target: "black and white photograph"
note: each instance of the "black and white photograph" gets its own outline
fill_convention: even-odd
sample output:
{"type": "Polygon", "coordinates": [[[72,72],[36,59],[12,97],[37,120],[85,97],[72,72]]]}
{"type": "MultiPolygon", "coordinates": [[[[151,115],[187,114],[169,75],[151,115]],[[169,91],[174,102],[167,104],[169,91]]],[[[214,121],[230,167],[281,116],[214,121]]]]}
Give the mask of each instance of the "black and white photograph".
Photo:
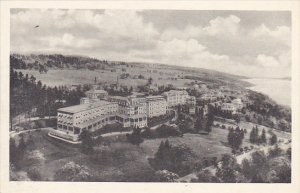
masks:
{"type": "Polygon", "coordinates": [[[212,10],[162,9],[62,8],[44,7],[24,8],[9,8],[9,62],[8,66],[9,98],[9,119],[7,125],[8,140],[9,182],[139,182],[203,184],[207,183],[292,184],[292,160],[292,136],[295,129],[292,121],[292,79],[292,34],[293,26],[291,10],[257,10],[221,9],[212,10]]]}

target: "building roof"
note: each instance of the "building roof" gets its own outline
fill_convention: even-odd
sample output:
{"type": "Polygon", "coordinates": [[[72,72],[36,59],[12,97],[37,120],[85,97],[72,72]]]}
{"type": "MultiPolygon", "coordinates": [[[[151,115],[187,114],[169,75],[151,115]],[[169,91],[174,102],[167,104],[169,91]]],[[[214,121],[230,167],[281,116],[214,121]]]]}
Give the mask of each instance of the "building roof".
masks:
{"type": "Polygon", "coordinates": [[[147,101],[155,101],[160,100],[164,100],[166,99],[162,96],[160,95],[158,96],[150,96],[146,97],[147,101]]]}
{"type": "Polygon", "coordinates": [[[242,100],[239,98],[235,99],[231,102],[233,103],[240,104],[242,104],[242,100]]]}
{"type": "Polygon", "coordinates": [[[58,109],[58,112],[75,113],[92,109],[111,104],[117,104],[115,103],[114,103],[106,101],[101,101],[97,102],[91,103],[86,104],[76,105],[62,108],[58,109]]]}
{"type": "Polygon", "coordinates": [[[95,89],[97,90],[90,90],[85,93],[87,94],[91,94],[89,93],[98,94],[107,94],[107,91],[103,90],[95,89]]]}
{"type": "Polygon", "coordinates": [[[172,96],[172,95],[183,94],[188,95],[187,91],[183,90],[169,90],[171,91],[164,92],[163,95],[172,96]]]}

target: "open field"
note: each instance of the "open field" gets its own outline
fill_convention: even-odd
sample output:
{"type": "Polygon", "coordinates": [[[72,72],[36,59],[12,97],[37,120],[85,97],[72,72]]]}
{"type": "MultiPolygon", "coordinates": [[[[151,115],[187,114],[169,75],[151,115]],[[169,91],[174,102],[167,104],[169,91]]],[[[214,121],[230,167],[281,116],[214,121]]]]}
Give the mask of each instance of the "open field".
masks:
{"type": "Polygon", "coordinates": [[[119,79],[119,83],[122,85],[132,86],[135,87],[138,85],[142,85],[146,84],[149,77],[153,77],[153,85],[163,85],[172,84],[175,86],[185,86],[185,83],[191,82],[191,80],[183,79],[171,80],[171,78],[177,78],[181,73],[176,71],[172,72],[165,70],[160,70],[160,73],[150,72],[143,68],[130,68],[123,72],[119,71],[115,72],[111,72],[110,70],[95,70],[93,71],[85,69],[77,70],[68,69],[58,70],[50,70],[45,74],[41,74],[35,70],[16,70],[25,74],[32,75],[38,79],[36,80],[41,80],[43,84],[53,87],[54,86],[67,86],[83,84],[90,84],[94,83],[95,76],[98,83],[107,83],[111,84],[117,82],[117,78],[120,74],[125,73],[129,73],[131,77],[124,79],[119,79]],[[143,75],[145,79],[133,79],[132,76],[138,76],[143,75]]]}

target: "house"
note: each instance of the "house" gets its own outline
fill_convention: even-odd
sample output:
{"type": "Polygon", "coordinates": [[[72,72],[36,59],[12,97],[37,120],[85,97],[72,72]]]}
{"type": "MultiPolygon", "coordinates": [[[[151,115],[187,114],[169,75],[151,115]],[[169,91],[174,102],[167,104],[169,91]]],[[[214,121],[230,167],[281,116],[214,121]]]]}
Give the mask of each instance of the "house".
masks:
{"type": "Polygon", "coordinates": [[[243,107],[243,103],[241,99],[240,98],[236,98],[238,99],[235,99],[231,102],[237,110],[241,110],[243,107]]]}
{"type": "Polygon", "coordinates": [[[234,113],[236,112],[236,106],[235,108],[234,104],[230,103],[222,103],[221,108],[222,111],[234,113]]]}
{"type": "Polygon", "coordinates": [[[107,98],[108,94],[107,91],[98,89],[93,89],[91,90],[90,90],[85,93],[88,98],[91,99],[102,99],[102,100],[107,98]]]}

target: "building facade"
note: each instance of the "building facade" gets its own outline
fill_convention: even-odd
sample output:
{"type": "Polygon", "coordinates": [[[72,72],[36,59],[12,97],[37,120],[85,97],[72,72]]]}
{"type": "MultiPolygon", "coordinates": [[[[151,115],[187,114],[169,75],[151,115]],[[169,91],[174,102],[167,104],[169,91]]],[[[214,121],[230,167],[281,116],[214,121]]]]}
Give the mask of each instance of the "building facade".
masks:
{"type": "Polygon", "coordinates": [[[146,101],[146,99],[141,97],[132,97],[112,96],[107,99],[112,102],[116,102],[118,105],[118,111],[116,115],[116,120],[124,126],[122,127],[131,127],[129,126],[136,127],[146,127],[147,125],[146,101]]]}
{"type": "Polygon", "coordinates": [[[152,117],[154,117],[164,115],[167,113],[167,104],[166,99],[162,96],[148,96],[150,97],[146,97],[147,102],[146,109],[147,116],[151,118],[152,117]]]}
{"type": "MultiPolygon", "coordinates": [[[[72,106],[58,109],[57,114],[57,131],[52,134],[72,141],[77,141],[80,134],[83,130],[94,131],[99,129],[108,124],[119,123],[124,127],[138,127],[142,128],[147,126],[148,118],[164,115],[167,113],[168,106],[174,106],[183,104],[187,104],[195,109],[195,97],[190,97],[186,91],[170,91],[158,96],[150,96],[146,97],[137,95],[133,95],[128,97],[118,96],[108,96],[106,92],[96,92],[93,89],[92,92],[87,92],[87,97],[81,98],[80,105],[72,106]],[[99,100],[104,99],[106,100],[99,100]]],[[[192,109],[190,113],[195,113],[192,109]]]]}
{"type": "Polygon", "coordinates": [[[58,109],[57,116],[57,129],[65,134],[68,134],[72,140],[76,141],[78,139],[78,135],[84,130],[94,131],[101,128],[105,125],[113,122],[116,120],[115,115],[118,110],[118,104],[105,101],[99,101],[99,102],[88,104],[84,104],[67,107],[58,109]]]}
{"type": "Polygon", "coordinates": [[[244,106],[242,100],[240,98],[236,98],[238,99],[235,99],[231,102],[235,107],[237,110],[241,110],[243,107],[244,106]]]}
{"type": "Polygon", "coordinates": [[[167,102],[168,106],[169,107],[173,107],[178,105],[182,105],[186,103],[186,101],[189,96],[187,92],[188,91],[182,90],[171,90],[167,92],[165,92],[162,94],[165,98],[167,102]]]}
{"type": "Polygon", "coordinates": [[[108,95],[107,91],[103,90],[95,89],[91,89],[93,90],[90,90],[85,93],[88,98],[91,99],[99,99],[103,100],[107,98],[108,96],[108,95]]]}
{"type": "Polygon", "coordinates": [[[226,112],[235,113],[236,111],[236,110],[235,106],[231,103],[222,103],[221,108],[221,110],[226,112]]]}

